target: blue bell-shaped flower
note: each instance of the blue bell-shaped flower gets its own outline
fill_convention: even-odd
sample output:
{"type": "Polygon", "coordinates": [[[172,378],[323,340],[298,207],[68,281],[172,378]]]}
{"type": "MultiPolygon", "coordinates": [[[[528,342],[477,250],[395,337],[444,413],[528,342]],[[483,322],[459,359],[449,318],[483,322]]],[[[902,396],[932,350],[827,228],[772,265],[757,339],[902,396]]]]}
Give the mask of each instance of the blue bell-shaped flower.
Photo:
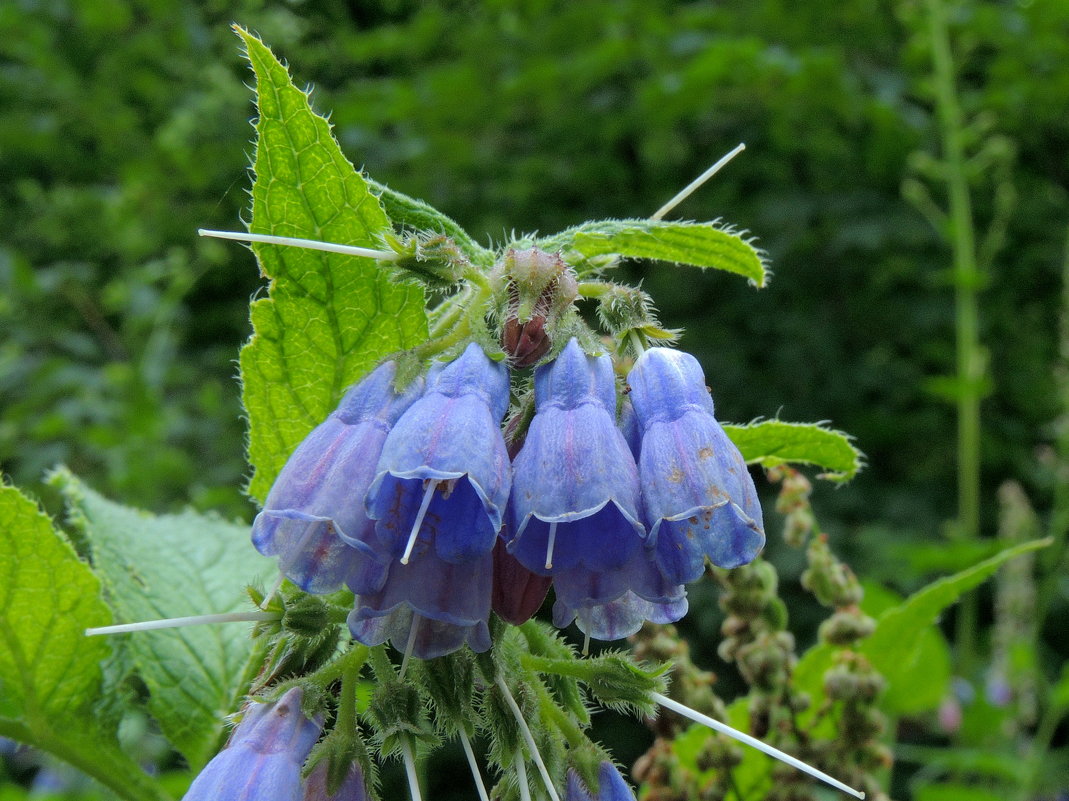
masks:
{"type": "Polygon", "coordinates": [[[658,566],[671,583],[688,583],[702,576],[706,556],[717,566],[729,568],[752,562],[765,543],[761,508],[753,481],[740,452],[714,417],[714,407],[698,362],[689,354],[665,348],[650,348],[639,357],[627,378],[641,436],[639,467],[650,545],[654,550],[658,566]]]}
{"type": "Polygon", "coordinates": [[[433,367],[427,377],[425,393],[400,418],[386,439],[366,501],[367,514],[376,521],[376,550],[382,559],[408,562],[418,542],[432,543],[440,559],[455,564],[481,559],[490,552],[498,535],[510,489],[511,470],[500,426],[509,402],[509,381],[507,367],[488,358],[479,346],[472,342],[455,362],[433,367]]]}
{"type": "Polygon", "coordinates": [[[667,580],[657,567],[651,552],[640,547],[622,567],[613,570],[596,573],[579,566],[555,575],[553,581],[556,596],[553,611],[553,624],[559,628],[567,627],[573,620],[587,636],[601,640],[621,639],[637,632],[645,621],[663,624],[676,622],[686,615],[688,604],[685,588],[667,580]]]}
{"type": "Polygon", "coordinates": [[[244,717],[234,731],[226,747],[215,756],[195,779],[182,801],[264,801],[302,801],[301,767],[320,734],[322,721],[307,719],[301,709],[302,689],[294,687],[273,703],[253,703],[248,706],[244,717]]]}
{"type": "Polygon", "coordinates": [[[475,651],[482,652],[490,647],[489,621],[493,567],[492,551],[462,563],[447,562],[439,556],[431,543],[418,542],[407,563],[395,562],[390,565],[388,577],[380,591],[358,595],[355,606],[348,619],[350,630],[355,639],[369,646],[377,645],[389,640],[395,648],[418,658],[430,659],[455,651],[466,643],[475,651]]]}
{"type": "Polygon", "coordinates": [[[393,389],[396,365],[388,361],[370,373],[347,393],[336,410],[309,434],[295,450],[279,474],[252,529],[252,542],[263,555],[279,555],[280,572],[304,590],[315,593],[328,593],[355,579],[354,573],[377,574],[359,581],[363,584],[381,583],[385,568],[357,551],[370,555],[374,523],[366,515],[363,498],[374,477],[376,465],[391,427],[420,395],[424,381],[418,380],[399,396],[393,389]]]}
{"type": "Polygon", "coordinates": [[[535,370],[535,412],[522,447],[513,464],[513,489],[510,504],[510,524],[506,533],[510,550],[524,567],[538,574],[556,576],[579,565],[595,573],[622,567],[641,546],[645,531],[640,521],[638,475],[633,455],[615,423],[616,395],[612,364],[609,356],[588,357],[574,338],[553,362],[535,370]]]}

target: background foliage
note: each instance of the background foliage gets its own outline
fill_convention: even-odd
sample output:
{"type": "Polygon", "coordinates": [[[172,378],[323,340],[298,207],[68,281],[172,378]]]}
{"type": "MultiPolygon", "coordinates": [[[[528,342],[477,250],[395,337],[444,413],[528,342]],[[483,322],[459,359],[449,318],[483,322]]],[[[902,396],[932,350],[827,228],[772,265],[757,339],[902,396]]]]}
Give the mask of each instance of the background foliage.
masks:
{"type": "MultiPolygon", "coordinates": [[[[870,466],[849,485],[813,496],[823,528],[861,577],[909,593],[935,574],[975,562],[977,550],[949,547],[942,533],[955,512],[954,384],[954,310],[945,233],[925,220],[924,186],[940,171],[929,53],[921,4],[846,0],[835,5],[787,3],[559,2],[230,2],[24,0],[0,5],[0,135],[0,468],[59,513],[57,491],[42,483],[44,470],[61,461],[106,495],[162,513],[193,506],[249,520],[241,411],[234,358],[249,331],[246,303],[261,285],[251,253],[194,237],[196,227],[235,228],[247,211],[250,93],[230,21],[254,29],[316,86],[316,108],[329,112],[343,151],[377,179],[440,208],[485,242],[512,230],[551,233],[592,218],[646,216],[724,151],[744,140],[748,151],[678,212],[685,217],[724,217],[758,234],[776,275],[761,293],[717,275],[629,267],[658,301],[665,325],[687,327],[682,345],[703,361],[722,419],[824,419],[855,436],[870,466]]],[[[1013,479],[1017,510],[1039,509],[1034,527],[1061,534],[1057,499],[1066,480],[1056,447],[1065,398],[1057,379],[1059,318],[1069,207],[1065,98],[1069,96],[1069,1],[959,2],[949,7],[961,105],[967,114],[976,222],[996,231],[979,296],[989,382],[983,403],[982,530],[989,537],[999,528],[998,488],[1013,479]]],[[[1056,676],[1068,649],[1056,625],[1069,611],[1055,571],[1026,659],[1038,678],[1056,676]]],[[[791,597],[802,562],[772,535],[770,547],[793,619],[812,632],[819,613],[791,597]]],[[[705,614],[688,617],[696,662],[717,668],[718,613],[709,588],[705,614]]],[[[920,746],[948,736],[926,709],[914,729],[920,746]]],[[[960,746],[987,746],[978,722],[961,733],[960,746]]],[[[984,672],[962,677],[983,694],[984,672]]],[[[1015,728],[998,745],[1015,750],[1015,728]]]]}

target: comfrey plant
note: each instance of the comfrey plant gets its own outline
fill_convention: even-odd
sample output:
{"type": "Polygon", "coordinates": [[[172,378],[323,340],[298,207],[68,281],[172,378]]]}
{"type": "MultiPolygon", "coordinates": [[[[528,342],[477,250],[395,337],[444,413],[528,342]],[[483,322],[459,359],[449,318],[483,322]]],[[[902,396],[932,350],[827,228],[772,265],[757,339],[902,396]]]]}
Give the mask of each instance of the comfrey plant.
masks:
{"type": "Polygon", "coordinates": [[[196,775],[183,798],[282,801],[377,798],[381,764],[401,761],[413,801],[423,798],[420,764],[447,740],[460,742],[480,800],[620,801],[635,797],[607,751],[589,735],[594,705],[652,720],[660,739],[638,768],[645,798],[796,798],[818,780],[859,798],[880,791],[890,720],[875,707],[884,686],[918,685],[914,644],[943,608],[1029,544],[1010,549],[873,619],[860,610],[860,586],[819,535],[811,538],[806,586],[833,611],[816,646],[798,660],[772,567],[758,558],[765,543],[764,517],[748,464],[778,469],[789,540],[801,543],[814,528],[804,480],[788,463],[819,465],[832,480],[848,480],[860,465],[850,439],[823,426],[770,421],[723,426],[697,360],[672,346],[681,334],[661,327],[648,294],[610,278],[620,259],[642,258],[724,270],[762,286],[768,277],[762,255],[748,240],[719,223],[669,222],[663,218],[732,153],[648,219],[588,223],[550,237],[519,237],[494,250],[480,247],[451,219],[356,172],[283,66],[258,39],[238,29],[256,76],[259,111],[250,233],[204,232],[251,243],[269,287],[251,306],[253,333],[240,358],[251,476],[247,491],[261,509],[249,528],[193,513],[156,518],[105,500],[61,468],[51,478],[69,506],[66,535],[13,487],[0,487],[0,734],[55,752],[127,799],[162,801],[174,797],[140,765],[118,733],[147,717],[196,775]],[[724,655],[752,687],[750,698],[725,708],[670,626],[688,612],[687,588],[711,571],[722,588],[724,655]],[[787,764],[778,769],[762,754],[740,756],[725,738],[762,750],[787,764]],[[229,624],[253,620],[253,633],[229,624]]]}

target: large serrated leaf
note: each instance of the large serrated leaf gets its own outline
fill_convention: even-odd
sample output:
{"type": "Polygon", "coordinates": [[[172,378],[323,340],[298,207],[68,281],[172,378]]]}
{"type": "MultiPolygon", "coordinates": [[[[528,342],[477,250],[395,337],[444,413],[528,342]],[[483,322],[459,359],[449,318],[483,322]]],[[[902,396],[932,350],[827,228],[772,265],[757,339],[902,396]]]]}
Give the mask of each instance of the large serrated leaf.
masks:
{"type": "Polygon", "coordinates": [[[160,799],[166,796],[120,748],[115,733],[94,715],[92,707],[102,684],[101,662],[110,656],[111,648],[106,640],[85,637],[85,628],[110,624],[112,616],[100,595],[100,581],[32,501],[12,487],[0,486],[0,734],[54,753],[106,784],[121,797],[133,799],[160,799]]]}
{"type": "Polygon", "coordinates": [[[715,268],[745,276],[756,286],[764,287],[769,275],[762,252],[733,230],[718,223],[671,222],[645,219],[594,222],[584,224],[538,242],[543,249],[575,253],[584,258],[614,255],[624,257],[659,260],[704,268],[715,268]]]}
{"type": "MultiPolygon", "coordinates": [[[[427,336],[423,291],[415,285],[394,283],[374,260],[290,247],[253,245],[263,273],[270,281],[268,295],[250,305],[254,334],[240,354],[244,404],[249,418],[249,459],[254,471],[249,487],[250,494],[262,501],[286,459],[308,432],[331,412],[346,389],[388,354],[416,345],[427,336]]],[[[259,113],[250,229],[256,233],[315,239],[343,244],[380,247],[380,237],[393,228],[368,183],[342,154],[326,119],[312,112],[307,95],[294,86],[285,68],[263,43],[244,30],[238,29],[255,74],[259,113]]]]}
{"type": "Polygon", "coordinates": [[[794,423],[776,420],[766,420],[744,425],[724,425],[724,430],[741,451],[745,460],[767,468],[787,463],[816,465],[825,471],[821,477],[838,482],[847,481],[855,476],[863,464],[863,456],[852,444],[849,435],[813,423],[794,423]]]}
{"type": "MultiPolygon", "coordinates": [[[[271,561],[257,554],[250,543],[248,527],[190,511],[177,515],[156,516],[112,502],[93,491],[64,469],[53,473],[52,483],[63,492],[72,525],[78,527],[91,546],[95,568],[105,584],[107,599],[121,623],[247,610],[250,606],[243,589],[249,584],[261,583],[276,570],[271,561]]],[[[123,637],[128,659],[149,690],[148,706],[164,734],[196,770],[216,752],[225,714],[232,712],[243,689],[240,685],[253,648],[248,624],[232,623],[113,635],[123,637]]]]}
{"type": "Polygon", "coordinates": [[[111,615],[101,599],[99,582],[70,545],[53,530],[50,519],[14,487],[0,487],[0,690],[0,717],[50,720],[80,713],[101,681],[100,662],[108,657],[111,651],[106,641],[85,639],[84,628],[110,623],[111,615]]]}

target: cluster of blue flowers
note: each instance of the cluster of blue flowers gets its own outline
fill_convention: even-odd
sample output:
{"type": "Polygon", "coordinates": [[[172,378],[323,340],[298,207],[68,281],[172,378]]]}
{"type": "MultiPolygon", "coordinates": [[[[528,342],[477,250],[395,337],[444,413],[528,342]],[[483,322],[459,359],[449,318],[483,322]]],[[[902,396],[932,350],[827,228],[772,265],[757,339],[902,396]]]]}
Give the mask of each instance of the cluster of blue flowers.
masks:
{"type": "Polygon", "coordinates": [[[362,772],[354,762],[337,793],[329,794],[327,788],[327,760],[319,762],[308,777],[302,779],[302,766],[321,733],[323,722],[320,717],[307,718],[301,710],[302,689],[296,686],[271,703],[250,702],[225,748],[216,755],[196,778],[182,801],[325,801],[366,801],[367,795],[362,772]]]}
{"type": "Polygon", "coordinates": [[[358,596],[348,624],[355,639],[372,646],[387,641],[419,658],[433,658],[466,645],[479,652],[490,646],[488,622],[491,609],[510,622],[521,622],[537,610],[551,584],[555,588],[554,624],[563,628],[574,620],[588,636],[611,641],[635,632],[644,620],[673,623],[687,612],[685,585],[703,575],[706,556],[718,566],[733,567],[751,561],[765,544],[761,511],[744,459],[718,423],[701,368],[690,355],[666,348],[649,348],[637,360],[626,379],[630,388],[619,414],[612,358],[588,356],[573,338],[554,361],[535,369],[535,413],[519,450],[510,461],[501,426],[510,402],[510,371],[473,343],[453,362],[439,363],[402,393],[394,392],[395,365],[387,361],[348,392],[336,411],[301,443],[280,473],[253,528],[253,542],[264,555],[279,555],[281,572],[307,592],[324,593],[346,585],[358,596]]]}

